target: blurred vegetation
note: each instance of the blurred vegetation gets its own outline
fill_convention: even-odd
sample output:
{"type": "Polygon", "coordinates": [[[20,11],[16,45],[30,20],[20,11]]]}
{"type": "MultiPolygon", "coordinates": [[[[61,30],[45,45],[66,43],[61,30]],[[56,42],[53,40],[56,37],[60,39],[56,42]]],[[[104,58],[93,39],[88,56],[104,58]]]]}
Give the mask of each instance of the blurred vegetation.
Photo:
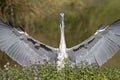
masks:
{"type": "Polygon", "coordinates": [[[28,68],[22,68],[22,70],[17,69],[17,67],[13,66],[15,67],[10,67],[10,64],[6,64],[5,67],[5,69],[1,70],[0,71],[0,80],[119,80],[120,78],[120,68],[111,67],[107,68],[106,67],[102,68],[102,69],[97,66],[93,65],[89,65],[89,66],[85,64],[81,66],[80,70],[79,68],[72,68],[68,65],[66,65],[66,67],[60,71],[57,71],[57,68],[55,66],[45,63],[47,64],[41,65],[34,65],[28,68]]]}
{"type": "MultiPolygon", "coordinates": [[[[26,32],[38,40],[44,43],[54,47],[58,47],[59,43],[60,36],[59,27],[59,14],[60,12],[64,12],[65,14],[65,31],[66,41],[67,47],[71,47],[81,42],[86,39],[94,33],[97,29],[100,24],[104,24],[108,25],[112,23],[114,21],[120,18],[120,4],[119,6],[120,1],[118,0],[59,0],[61,1],[57,0],[0,0],[0,19],[1,19],[6,22],[12,24],[14,27],[19,25],[25,28],[26,32]]],[[[120,56],[120,52],[117,54],[110,60],[104,65],[112,65],[119,66],[120,64],[120,56]]],[[[0,65],[2,66],[7,62],[9,62],[13,61],[1,52],[0,55],[0,65]]]]}

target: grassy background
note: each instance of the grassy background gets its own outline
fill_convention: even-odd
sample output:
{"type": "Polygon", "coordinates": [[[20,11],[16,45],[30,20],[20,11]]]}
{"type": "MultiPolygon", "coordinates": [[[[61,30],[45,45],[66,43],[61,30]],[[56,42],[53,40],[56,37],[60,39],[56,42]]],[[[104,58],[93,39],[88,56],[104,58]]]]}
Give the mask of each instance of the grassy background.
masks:
{"type": "Polygon", "coordinates": [[[7,63],[5,69],[1,70],[0,71],[0,80],[119,80],[120,78],[120,68],[111,67],[110,69],[110,67],[102,68],[102,69],[97,66],[93,65],[89,66],[84,64],[85,65],[82,65],[80,69],[78,68],[71,68],[69,65],[69,64],[65,66],[65,68],[60,71],[57,71],[57,68],[53,65],[46,64],[42,65],[34,65],[28,68],[23,68],[20,70],[16,68],[18,67],[12,67],[9,65],[7,63]]]}
{"type": "MultiPolygon", "coordinates": [[[[46,44],[54,47],[58,47],[60,38],[59,25],[59,14],[60,12],[64,12],[65,14],[65,31],[66,41],[67,47],[71,47],[83,41],[93,34],[97,29],[100,24],[104,24],[108,25],[112,23],[114,21],[120,18],[120,4],[119,6],[120,0],[59,0],[61,1],[57,0],[0,0],[0,17],[3,21],[13,23],[13,25],[14,27],[19,25],[24,27],[27,33],[29,34],[38,40],[46,44]]],[[[105,65],[112,66],[120,66],[120,52],[118,52],[115,56],[106,63],[105,64],[105,65]]],[[[1,67],[7,62],[15,63],[6,55],[2,52],[0,54],[0,65],[1,67]]]]}

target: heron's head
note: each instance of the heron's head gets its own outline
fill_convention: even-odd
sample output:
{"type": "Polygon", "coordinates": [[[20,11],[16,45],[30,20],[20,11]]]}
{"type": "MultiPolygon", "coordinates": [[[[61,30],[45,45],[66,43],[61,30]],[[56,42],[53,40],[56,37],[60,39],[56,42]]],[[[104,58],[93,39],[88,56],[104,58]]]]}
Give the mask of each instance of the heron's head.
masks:
{"type": "Polygon", "coordinates": [[[64,13],[60,13],[60,28],[64,28],[64,13]]]}

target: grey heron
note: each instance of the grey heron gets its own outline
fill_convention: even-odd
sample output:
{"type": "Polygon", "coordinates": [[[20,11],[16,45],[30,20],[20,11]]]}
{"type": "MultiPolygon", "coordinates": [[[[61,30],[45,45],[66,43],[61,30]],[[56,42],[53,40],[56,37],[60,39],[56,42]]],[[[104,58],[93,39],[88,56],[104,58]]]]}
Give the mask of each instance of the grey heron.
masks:
{"type": "Polygon", "coordinates": [[[102,25],[101,26],[96,32],[96,33],[91,36],[91,37],[79,44],[71,48],[66,48],[66,46],[64,34],[64,13],[60,13],[60,26],[61,36],[60,41],[59,48],[54,48],[47,45],[36,40],[30,36],[25,32],[23,28],[19,27],[17,28],[13,28],[9,25],[6,24],[2,21],[0,21],[0,50],[3,51],[14,60],[23,66],[29,66],[32,64],[44,64],[45,62],[46,61],[53,64],[56,64],[62,68],[63,68],[65,63],[64,60],[66,57],[70,62],[72,64],[79,64],[84,61],[87,62],[89,63],[87,64],[94,64],[94,63],[100,66],[113,56],[120,48],[119,49],[120,43],[120,20],[115,21],[115,22],[108,26],[102,25]]]}

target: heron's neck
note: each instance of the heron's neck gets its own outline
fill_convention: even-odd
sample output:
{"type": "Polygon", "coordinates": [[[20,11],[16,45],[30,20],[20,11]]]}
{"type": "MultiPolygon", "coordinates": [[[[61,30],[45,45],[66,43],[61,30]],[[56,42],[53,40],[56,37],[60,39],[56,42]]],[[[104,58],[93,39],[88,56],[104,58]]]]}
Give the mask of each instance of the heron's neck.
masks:
{"type": "Polygon", "coordinates": [[[62,12],[60,15],[60,31],[61,29],[60,33],[61,31],[60,42],[59,46],[58,59],[57,64],[58,70],[62,70],[60,69],[64,68],[65,61],[63,60],[66,58],[68,58],[66,51],[66,46],[64,32],[64,14],[62,12]]]}
{"type": "Polygon", "coordinates": [[[59,47],[61,51],[61,52],[66,53],[66,46],[64,33],[64,28],[61,28],[61,32],[60,43],[59,47]]]}

